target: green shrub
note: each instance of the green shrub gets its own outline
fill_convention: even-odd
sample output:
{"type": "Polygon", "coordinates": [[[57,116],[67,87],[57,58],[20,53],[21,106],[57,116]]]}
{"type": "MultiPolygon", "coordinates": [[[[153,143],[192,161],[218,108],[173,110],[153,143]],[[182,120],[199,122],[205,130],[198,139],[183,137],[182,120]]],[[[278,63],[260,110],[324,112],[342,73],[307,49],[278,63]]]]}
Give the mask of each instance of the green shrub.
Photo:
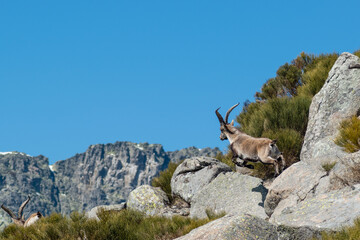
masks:
{"type": "Polygon", "coordinates": [[[360,58],[360,50],[358,50],[354,52],[354,56],[355,55],[360,58]]]}
{"type": "Polygon", "coordinates": [[[171,203],[173,200],[173,199],[171,191],[171,179],[177,167],[180,163],[178,163],[170,162],[167,169],[163,171],[160,172],[158,177],[156,177],[152,180],[151,185],[154,187],[160,187],[167,195],[171,203]]]}
{"type": "Polygon", "coordinates": [[[186,217],[182,217],[178,216],[170,218],[153,216],[147,216],[139,212],[127,210],[117,212],[102,211],[98,214],[100,221],[92,219],[87,219],[84,214],[72,213],[70,217],[65,217],[56,213],[42,219],[35,224],[26,228],[17,226],[12,224],[5,228],[0,235],[0,239],[11,239],[15,240],[28,239],[77,239],[101,240],[104,239],[137,239],[141,240],[154,239],[172,239],[186,234],[193,229],[205,224],[212,220],[220,217],[223,215],[211,215],[211,219],[193,219],[186,217]]]}
{"type": "Polygon", "coordinates": [[[348,119],[341,122],[339,128],[339,134],[335,140],[334,142],[338,145],[344,148],[345,151],[350,153],[355,152],[360,150],[360,119],[359,119],[355,116],[354,116],[350,119],[348,119]]]}
{"type": "Polygon", "coordinates": [[[326,55],[321,55],[316,59],[312,65],[308,67],[307,71],[302,75],[302,84],[303,85],[298,88],[298,94],[301,95],[313,96],[321,89],[325,82],[328,76],[328,74],[338,57],[338,54],[330,54],[326,55]]]}
{"type": "Polygon", "coordinates": [[[322,165],[322,167],[325,171],[329,173],[331,170],[336,164],[336,162],[332,162],[334,163],[326,163],[322,165]]]}
{"type": "Polygon", "coordinates": [[[307,96],[292,97],[294,98],[285,97],[272,99],[262,103],[256,102],[246,106],[237,118],[237,121],[240,125],[240,130],[254,137],[261,137],[265,131],[276,131],[280,129],[292,129],[299,132],[303,136],[306,130],[308,118],[308,113],[311,102],[311,98],[307,96]]]}

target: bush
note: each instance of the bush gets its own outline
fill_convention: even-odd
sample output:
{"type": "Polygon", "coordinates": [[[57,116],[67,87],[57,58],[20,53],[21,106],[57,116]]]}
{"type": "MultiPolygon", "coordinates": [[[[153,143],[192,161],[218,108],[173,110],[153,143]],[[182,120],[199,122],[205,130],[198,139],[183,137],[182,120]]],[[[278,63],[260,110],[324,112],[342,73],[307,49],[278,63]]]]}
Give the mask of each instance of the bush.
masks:
{"type": "Polygon", "coordinates": [[[178,165],[180,165],[180,163],[178,163],[170,162],[167,169],[163,171],[160,172],[158,177],[156,177],[152,180],[151,185],[154,187],[160,187],[167,195],[171,203],[172,201],[173,203],[173,199],[171,191],[171,179],[178,165]]]}
{"type": "Polygon", "coordinates": [[[312,65],[308,67],[307,71],[303,74],[302,79],[302,84],[303,85],[298,88],[298,95],[302,95],[313,96],[321,89],[325,82],[328,76],[328,74],[338,57],[338,54],[330,54],[328,55],[321,55],[316,59],[312,65]]]}
{"type": "Polygon", "coordinates": [[[240,130],[254,137],[261,137],[265,131],[272,131],[274,132],[280,129],[292,129],[299,132],[301,135],[305,135],[307,124],[309,107],[311,102],[311,98],[307,96],[300,96],[292,98],[286,97],[272,99],[263,103],[256,102],[246,106],[237,118],[237,121],[240,125],[240,130]]]}
{"type": "Polygon", "coordinates": [[[352,153],[360,150],[360,119],[359,119],[355,116],[354,116],[350,119],[348,119],[341,122],[339,128],[339,134],[337,138],[336,138],[334,142],[338,145],[342,147],[347,152],[352,153]]]}
{"type": "Polygon", "coordinates": [[[358,50],[354,52],[354,56],[355,55],[360,58],[360,50],[358,50]]]}
{"type": "Polygon", "coordinates": [[[15,240],[26,239],[86,239],[92,240],[111,239],[139,239],[143,240],[152,239],[172,239],[186,234],[192,230],[213,220],[223,215],[215,215],[211,214],[211,219],[193,219],[186,217],[182,217],[178,216],[170,218],[153,216],[147,216],[139,212],[127,210],[117,212],[102,211],[98,214],[100,221],[86,218],[84,214],[73,212],[70,217],[65,217],[59,214],[55,213],[43,218],[33,225],[26,228],[12,224],[5,228],[0,235],[0,239],[11,239],[15,240]]]}

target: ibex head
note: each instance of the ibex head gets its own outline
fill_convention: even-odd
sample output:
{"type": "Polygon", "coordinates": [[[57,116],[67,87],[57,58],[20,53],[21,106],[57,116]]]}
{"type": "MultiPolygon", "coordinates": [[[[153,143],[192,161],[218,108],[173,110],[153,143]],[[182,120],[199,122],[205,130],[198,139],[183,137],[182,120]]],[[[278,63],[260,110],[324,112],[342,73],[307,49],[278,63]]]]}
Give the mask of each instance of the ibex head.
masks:
{"type": "Polygon", "coordinates": [[[218,111],[220,108],[219,106],[218,110],[217,108],[215,112],[219,120],[220,124],[220,129],[221,133],[220,136],[220,140],[226,140],[227,138],[226,132],[229,133],[233,134],[235,129],[234,125],[234,121],[233,121],[230,123],[228,123],[228,118],[232,110],[240,104],[238,102],[237,104],[231,107],[227,112],[225,118],[225,122],[221,115],[218,111]]]}

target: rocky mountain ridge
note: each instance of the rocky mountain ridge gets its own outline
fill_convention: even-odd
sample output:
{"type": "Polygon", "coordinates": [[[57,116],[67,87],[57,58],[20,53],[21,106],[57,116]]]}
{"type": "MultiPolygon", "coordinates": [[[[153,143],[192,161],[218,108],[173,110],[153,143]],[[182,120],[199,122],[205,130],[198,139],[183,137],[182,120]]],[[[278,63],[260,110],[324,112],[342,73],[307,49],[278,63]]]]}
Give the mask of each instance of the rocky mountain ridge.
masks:
{"type": "MultiPolygon", "coordinates": [[[[64,214],[68,214],[73,211],[87,211],[96,206],[100,205],[119,204],[125,202],[130,192],[138,186],[150,183],[153,177],[166,168],[170,161],[178,162],[185,158],[204,155],[215,157],[219,149],[206,148],[201,150],[194,147],[170,152],[165,152],[161,144],[157,144],[122,142],[117,142],[112,144],[100,144],[92,145],[83,153],[78,154],[68,159],[59,161],[49,167],[49,159],[42,155],[34,157],[18,152],[6,152],[0,153],[0,203],[16,212],[23,201],[30,195],[31,200],[24,210],[24,216],[29,216],[32,212],[41,211],[45,216],[53,212],[60,212],[64,214]]],[[[0,228],[11,221],[8,215],[1,209],[0,214],[0,228]]]]}

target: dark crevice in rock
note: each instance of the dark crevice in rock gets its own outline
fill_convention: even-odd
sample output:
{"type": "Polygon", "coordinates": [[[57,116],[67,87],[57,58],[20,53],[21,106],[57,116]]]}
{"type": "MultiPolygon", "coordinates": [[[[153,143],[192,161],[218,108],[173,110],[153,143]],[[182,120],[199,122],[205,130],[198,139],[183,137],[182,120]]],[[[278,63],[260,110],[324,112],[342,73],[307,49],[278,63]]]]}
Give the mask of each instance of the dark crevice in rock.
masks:
{"type": "Polygon", "coordinates": [[[178,175],[186,174],[189,173],[196,172],[204,168],[210,166],[210,167],[215,163],[203,162],[199,162],[199,166],[196,166],[192,169],[187,169],[179,172],[178,175]]]}

